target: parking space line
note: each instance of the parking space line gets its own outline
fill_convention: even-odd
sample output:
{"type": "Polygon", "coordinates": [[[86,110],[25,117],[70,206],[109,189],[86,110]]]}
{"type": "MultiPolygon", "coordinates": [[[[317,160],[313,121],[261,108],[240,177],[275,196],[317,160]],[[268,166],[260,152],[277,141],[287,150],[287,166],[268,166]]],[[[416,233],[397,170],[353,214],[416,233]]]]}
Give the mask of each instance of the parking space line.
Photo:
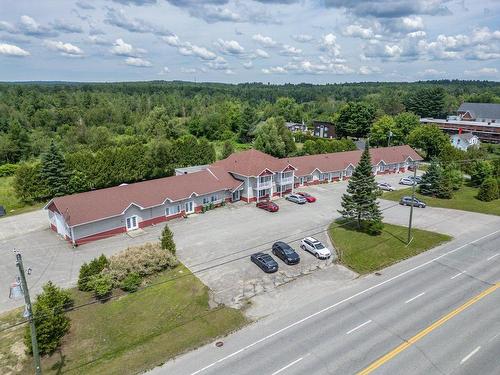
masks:
{"type": "Polygon", "coordinates": [[[500,253],[498,253],[488,258],[487,257],[487,261],[489,261],[500,255],[500,253]]]}
{"type": "Polygon", "coordinates": [[[424,295],[426,293],[424,292],[421,293],[414,297],[409,299],[410,300],[405,301],[405,304],[409,303],[418,298],[424,295]]]}
{"type": "Polygon", "coordinates": [[[287,369],[301,361],[306,357],[301,357],[296,360],[292,362],[278,370],[273,373],[272,374],[272,375],[276,375],[287,369]]]}
{"type": "Polygon", "coordinates": [[[372,322],[372,320],[369,320],[365,322],[352,329],[345,334],[348,335],[355,331],[372,322]]]}
{"type": "Polygon", "coordinates": [[[461,360],[460,364],[462,364],[464,363],[480,350],[481,346],[476,347],[471,353],[470,353],[461,360]]]}
{"type": "Polygon", "coordinates": [[[465,273],[466,272],[461,272],[455,275],[450,278],[451,280],[454,279],[459,276],[465,273]]]}

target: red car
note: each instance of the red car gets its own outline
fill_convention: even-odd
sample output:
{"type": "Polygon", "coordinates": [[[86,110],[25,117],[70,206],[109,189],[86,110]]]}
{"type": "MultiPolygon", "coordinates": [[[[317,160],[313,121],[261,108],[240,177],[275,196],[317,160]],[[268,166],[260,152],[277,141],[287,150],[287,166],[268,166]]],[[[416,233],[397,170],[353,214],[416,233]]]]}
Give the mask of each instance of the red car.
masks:
{"type": "Polygon", "coordinates": [[[270,212],[276,212],[279,210],[279,206],[275,203],[269,200],[265,200],[258,202],[256,205],[256,207],[263,209],[270,212]]]}
{"type": "Polygon", "coordinates": [[[307,193],[303,192],[297,192],[296,194],[300,195],[306,199],[308,201],[306,202],[312,203],[316,201],[316,198],[313,196],[307,193]]]}

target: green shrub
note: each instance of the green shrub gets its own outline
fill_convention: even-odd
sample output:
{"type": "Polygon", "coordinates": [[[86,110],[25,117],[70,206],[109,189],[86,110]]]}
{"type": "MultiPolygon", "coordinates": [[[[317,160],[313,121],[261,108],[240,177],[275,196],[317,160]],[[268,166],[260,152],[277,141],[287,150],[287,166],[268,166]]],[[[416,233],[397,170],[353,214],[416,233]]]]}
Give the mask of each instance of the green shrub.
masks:
{"type": "Polygon", "coordinates": [[[483,160],[481,161],[474,161],[469,169],[469,173],[471,177],[471,181],[474,186],[480,186],[486,178],[492,176],[494,167],[493,168],[493,164],[488,161],[483,160]]]}
{"type": "Polygon", "coordinates": [[[121,283],[129,274],[136,273],[142,277],[154,274],[168,268],[172,268],[176,266],[178,262],[175,256],[161,248],[160,243],[147,243],[141,246],[131,247],[109,258],[109,265],[104,272],[110,275],[113,280],[117,283],[121,283]]]}
{"type": "Polygon", "coordinates": [[[495,178],[491,177],[487,177],[483,182],[479,190],[477,198],[482,201],[490,202],[499,198],[499,191],[498,182],[495,178]]]}
{"type": "Polygon", "coordinates": [[[142,281],[140,275],[134,272],[128,274],[122,282],[120,287],[123,290],[131,293],[137,291],[142,281]]]}
{"type": "MultiPolygon", "coordinates": [[[[69,292],[57,287],[50,281],[44,285],[42,293],[38,295],[33,307],[33,312],[37,336],[38,345],[40,354],[51,354],[58,348],[64,335],[69,331],[70,325],[70,319],[65,315],[64,310],[72,305],[73,301],[69,292]]],[[[31,332],[28,324],[25,331],[24,340],[28,353],[32,354],[31,337],[31,332]]]]}
{"type": "Polygon", "coordinates": [[[94,293],[97,299],[104,299],[108,297],[111,293],[113,288],[113,279],[109,274],[105,273],[95,275],[91,276],[87,284],[94,293]]]}
{"type": "Polygon", "coordinates": [[[99,274],[108,266],[109,262],[103,253],[100,257],[94,259],[88,263],[84,263],[80,268],[78,283],[78,289],[82,291],[90,291],[93,289],[88,284],[91,277],[99,274]]]}
{"type": "Polygon", "coordinates": [[[0,165],[0,177],[5,177],[14,175],[18,167],[19,166],[15,164],[11,164],[7,163],[7,164],[0,165]]]}

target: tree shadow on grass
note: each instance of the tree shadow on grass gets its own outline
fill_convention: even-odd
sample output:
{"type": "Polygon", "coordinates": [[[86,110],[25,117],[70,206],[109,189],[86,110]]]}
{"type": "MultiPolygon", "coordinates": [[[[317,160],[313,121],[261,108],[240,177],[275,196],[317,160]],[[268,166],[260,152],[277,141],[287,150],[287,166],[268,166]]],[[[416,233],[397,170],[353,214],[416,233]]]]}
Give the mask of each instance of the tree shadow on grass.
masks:
{"type": "MultiPolygon", "coordinates": [[[[342,218],[335,220],[335,224],[330,229],[334,229],[338,227],[342,227],[344,229],[348,231],[365,234],[375,238],[381,236],[381,234],[377,235],[371,235],[365,231],[359,228],[358,227],[356,222],[346,220],[342,218]]],[[[393,233],[389,230],[385,224],[381,232],[383,232],[399,241],[405,245],[407,240],[398,235],[393,233]]],[[[388,239],[384,241],[385,243],[388,239]]]]}
{"type": "Polygon", "coordinates": [[[56,371],[56,374],[62,374],[65,366],[66,366],[66,355],[63,354],[61,349],[58,349],[57,352],[59,356],[59,360],[51,367],[51,371],[52,370],[56,371]]]}

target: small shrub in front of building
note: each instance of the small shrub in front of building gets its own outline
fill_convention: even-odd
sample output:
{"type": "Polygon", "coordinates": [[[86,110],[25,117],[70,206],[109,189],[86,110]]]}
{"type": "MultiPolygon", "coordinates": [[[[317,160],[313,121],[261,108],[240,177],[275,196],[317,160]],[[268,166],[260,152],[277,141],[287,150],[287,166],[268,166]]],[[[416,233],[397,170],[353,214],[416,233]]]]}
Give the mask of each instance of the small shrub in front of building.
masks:
{"type": "Polygon", "coordinates": [[[131,293],[137,291],[140,285],[142,280],[139,274],[135,272],[131,272],[133,273],[128,274],[125,278],[121,283],[120,288],[125,291],[131,293]]]}
{"type": "Polygon", "coordinates": [[[161,239],[161,248],[168,251],[173,255],[175,255],[176,251],[176,246],[173,237],[173,233],[170,229],[166,223],[165,226],[162,232],[161,239]]]}
{"type": "Polygon", "coordinates": [[[118,286],[130,273],[136,273],[142,277],[152,275],[168,268],[172,268],[176,266],[178,262],[175,256],[161,247],[159,243],[147,243],[141,246],[131,247],[109,258],[109,265],[103,272],[108,273],[118,286]]]}
{"type": "Polygon", "coordinates": [[[87,284],[95,294],[96,298],[103,300],[110,296],[112,292],[113,286],[113,281],[112,276],[104,272],[99,274],[98,274],[91,277],[87,284]]]}
{"type": "Polygon", "coordinates": [[[105,255],[103,254],[99,257],[94,259],[88,263],[84,263],[80,268],[78,283],[78,289],[82,291],[91,291],[92,289],[89,284],[91,277],[99,274],[108,266],[109,262],[105,255]]]}

